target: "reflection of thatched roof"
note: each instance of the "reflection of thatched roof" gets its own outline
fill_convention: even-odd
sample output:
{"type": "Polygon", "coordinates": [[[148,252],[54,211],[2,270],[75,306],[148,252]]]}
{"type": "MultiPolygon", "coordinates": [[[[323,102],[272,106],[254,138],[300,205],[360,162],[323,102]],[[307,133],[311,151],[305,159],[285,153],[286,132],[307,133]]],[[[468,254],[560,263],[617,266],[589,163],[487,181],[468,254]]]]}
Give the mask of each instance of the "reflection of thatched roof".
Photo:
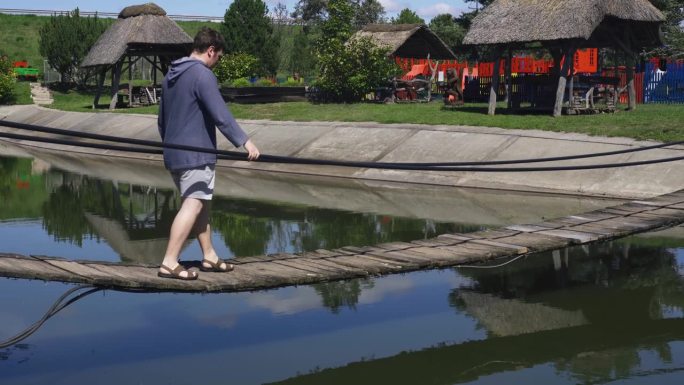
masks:
{"type": "Polygon", "coordinates": [[[583,325],[588,322],[581,311],[570,311],[556,308],[536,303],[527,303],[514,299],[503,299],[492,295],[463,290],[458,295],[465,304],[465,309],[467,313],[474,317],[491,333],[498,336],[507,336],[524,334],[547,330],[552,330],[575,326],[583,325]]]}
{"type": "Polygon", "coordinates": [[[599,46],[609,45],[606,34],[616,33],[622,36],[623,32],[629,31],[637,46],[660,44],[658,33],[659,25],[665,20],[664,15],[647,0],[496,0],[477,15],[464,39],[464,44],[497,44],[574,39],[592,40],[588,45],[599,46]]]}
{"type": "Polygon", "coordinates": [[[407,58],[426,58],[429,52],[431,59],[439,60],[448,59],[455,59],[455,55],[445,43],[425,25],[421,24],[371,24],[366,26],[355,34],[352,38],[365,37],[369,37],[378,45],[390,48],[390,55],[407,58]]]}
{"type": "MultiPolygon", "coordinates": [[[[86,219],[97,235],[102,237],[121,258],[123,262],[155,265],[159,263],[164,255],[169,238],[161,238],[137,240],[132,240],[124,227],[117,221],[97,215],[89,213],[85,213],[86,219]]],[[[183,247],[185,247],[192,241],[186,241],[183,247]]]]}
{"type": "Polygon", "coordinates": [[[174,56],[181,56],[189,52],[193,41],[176,23],[166,16],[166,12],[155,4],[150,3],[146,4],[128,7],[122,10],[116,22],[106,30],[91,49],[81,65],[82,67],[109,66],[117,63],[126,52],[140,54],[174,56]]]}

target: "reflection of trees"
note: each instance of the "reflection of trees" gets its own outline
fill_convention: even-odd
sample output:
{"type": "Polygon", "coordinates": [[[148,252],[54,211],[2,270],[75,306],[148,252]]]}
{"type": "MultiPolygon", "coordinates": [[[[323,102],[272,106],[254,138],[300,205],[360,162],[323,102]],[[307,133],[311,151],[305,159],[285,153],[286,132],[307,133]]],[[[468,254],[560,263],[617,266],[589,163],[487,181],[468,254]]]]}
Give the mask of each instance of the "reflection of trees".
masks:
{"type": "Polygon", "coordinates": [[[44,175],[32,174],[32,159],[20,158],[0,157],[0,203],[0,220],[14,219],[18,218],[23,219],[40,217],[41,207],[48,197],[44,175]]]}
{"type": "Polygon", "coordinates": [[[69,184],[64,184],[49,194],[49,199],[43,204],[43,227],[49,234],[54,236],[57,240],[65,240],[80,246],[85,236],[91,233],[84,216],[83,203],[75,193],[75,189],[73,185],[69,184]]]}
{"type": "Polygon", "coordinates": [[[230,249],[238,256],[264,255],[268,242],[271,237],[272,227],[272,221],[267,218],[258,218],[236,213],[212,210],[211,224],[213,228],[221,233],[230,249]]]}
{"type": "MultiPolygon", "coordinates": [[[[607,243],[569,249],[566,257],[564,252],[548,253],[528,258],[502,268],[487,270],[459,270],[459,274],[467,275],[473,280],[472,288],[455,289],[449,296],[449,303],[463,313],[475,313],[466,306],[465,293],[475,291],[478,295],[495,298],[522,312],[537,307],[560,313],[581,313],[589,321],[575,326],[565,326],[502,336],[490,336],[486,339],[398,354],[387,358],[351,363],[341,367],[295,377],[277,384],[373,384],[377,383],[406,384],[450,384],[474,381],[482,377],[511,371],[529,370],[528,374],[520,374],[516,379],[535,376],[535,366],[552,363],[559,374],[565,372],[579,383],[604,383],[623,378],[632,378],[659,365],[671,365],[674,356],[669,343],[684,338],[684,319],[663,319],[662,306],[680,307],[684,300],[684,292],[673,253],[667,249],[641,246],[628,241],[607,243]],[[659,359],[645,364],[640,361],[643,351],[655,351],[659,359]]],[[[521,324],[535,316],[528,312],[519,317],[521,324]]],[[[652,370],[656,375],[672,369],[652,370]]],[[[527,330],[522,324],[518,330],[527,330]]]]}
{"type": "Polygon", "coordinates": [[[212,226],[223,235],[227,244],[239,256],[264,254],[269,247],[278,251],[300,252],[326,248],[330,249],[345,246],[362,246],[394,241],[408,241],[430,237],[447,232],[463,232],[479,230],[480,226],[438,223],[428,220],[392,217],[374,214],[356,213],[317,208],[289,206],[253,201],[231,200],[218,197],[213,203],[212,216],[212,226]]]}
{"type": "MultiPolygon", "coordinates": [[[[0,361],[8,361],[12,355],[31,355],[28,350],[33,346],[28,344],[23,343],[19,343],[7,348],[0,350],[0,361]]],[[[29,357],[18,359],[14,356],[14,360],[20,363],[25,362],[30,359],[29,357]]]]}
{"type": "Polygon", "coordinates": [[[372,245],[385,242],[400,241],[408,241],[426,238],[448,232],[464,232],[478,230],[479,226],[438,223],[428,220],[392,217],[374,214],[346,213],[330,210],[313,209],[306,212],[308,222],[311,230],[302,235],[302,245],[305,250],[314,250],[320,248],[336,248],[350,245],[357,246],[372,245]]]}
{"type": "MultiPolygon", "coordinates": [[[[473,289],[499,298],[510,303],[524,303],[542,304],[546,307],[566,311],[581,312],[596,329],[624,335],[634,332],[653,320],[663,319],[664,308],[684,309],[684,299],[683,282],[677,271],[676,258],[669,249],[649,247],[631,243],[629,239],[621,242],[604,243],[569,249],[565,252],[548,253],[530,258],[506,268],[489,271],[465,270],[459,272],[473,279],[473,289]]],[[[570,372],[580,383],[601,382],[616,377],[629,377],[630,372],[641,364],[639,350],[647,347],[657,352],[664,363],[671,358],[670,348],[666,342],[629,346],[580,354],[555,361],[557,369],[570,372]]],[[[449,297],[450,304],[463,312],[476,314],[481,325],[496,325],[494,315],[490,318],[485,311],[468,307],[464,288],[452,292],[449,297]]],[[[529,313],[526,318],[531,319],[534,315],[529,313]]],[[[598,342],[602,342],[602,336],[598,335],[598,342]]],[[[519,325],[520,330],[524,330],[525,325],[519,325]]],[[[511,318],[507,322],[517,322],[511,318]]]]}
{"type": "Polygon", "coordinates": [[[373,281],[369,279],[354,279],[354,280],[330,282],[312,285],[315,290],[321,297],[324,306],[330,309],[335,314],[339,313],[341,307],[347,307],[351,309],[355,309],[363,289],[371,289],[374,285],[373,281]]]}
{"type": "MultiPolygon", "coordinates": [[[[618,356],[611,358],[597,358],[596,362],[616,362],[619,367],[631,361],[631,353],[625,352],[643,349],[651,350],[655,346],[666,346],[669,342],[684,339],[684,319],[648,321],[625,328],[615,327],[609,328],[591,325],[481,340],[467,341],[456,345],[432,347],[417,351],[404,352],[385,358],[355,362],[336,368],[322,370],[273,383],[284,385],[313,385],[317,384],[336,385],[358,384],[429,385],[443,385],[472,382],[489,375],[530,370],[530,372],[513,376],[514,380],[508,382],[501,377],[497,383],[518,383],[520,378],[534,378],[534,367],[548,362],[559,363],[569,368],[574,359],[590,360],[592,356],[618,356]]],[[[603,381],[593,377],[596,383],[610,382],[617,374],[613,373],[608,377],[603,377],[603,381]]],[[[580,366],[574,366],[578,370],[586,369],[580,366]]],[[[646,381],[642,383],[658,383],[646,381]]]]}

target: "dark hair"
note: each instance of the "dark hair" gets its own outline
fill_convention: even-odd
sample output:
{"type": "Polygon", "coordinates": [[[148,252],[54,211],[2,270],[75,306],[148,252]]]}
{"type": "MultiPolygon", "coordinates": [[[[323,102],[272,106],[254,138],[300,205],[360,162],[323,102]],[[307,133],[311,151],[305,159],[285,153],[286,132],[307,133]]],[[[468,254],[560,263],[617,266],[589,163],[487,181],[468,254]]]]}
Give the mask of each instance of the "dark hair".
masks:
{"type": "Polygon", "coordinates": [[[195,36],[193,44],[193,51],[200,53],[205,53],[210,46],[214,46],[215,50],[220,51],[225,51],[225,41],[220,33],[208,27],[202,27],[195,36]]]}

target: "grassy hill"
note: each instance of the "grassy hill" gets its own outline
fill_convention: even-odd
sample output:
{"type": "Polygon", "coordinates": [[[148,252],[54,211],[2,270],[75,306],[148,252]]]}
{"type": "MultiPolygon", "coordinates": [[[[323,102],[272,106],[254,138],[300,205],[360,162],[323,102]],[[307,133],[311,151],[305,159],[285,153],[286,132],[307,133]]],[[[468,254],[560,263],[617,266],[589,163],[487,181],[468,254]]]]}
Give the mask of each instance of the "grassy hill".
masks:
{"type": "MultiPolygon", "coordinates": [[[[39,49],[39,29],[49,20],[49,16],[23,15],[14,15],[0,14],[0,55],[7,55],[11,61],[18,61],[27,60],[31,66],[39,69],[42,74],[43,71],[43,58],[40,54],[39,49]]],[[[207,26],[217,29],[220,25],[216,23],[193,21],[177,21],[178,25],[186,31],[190,36],[194,36],[199,29],[203,26],[207,26]]],[[[103,19],[112,23],[115,19],[103,19]]]]}
{"type": "Polygon", "coordinates": [[[38,68],[43,73],[43,59],[39,52],[39,31],[41,27],[49,18],[32,15],[12,15],[0,14],[0,55],[7,55],[11,61],[16,61],[27,60],[31,66],[38,68]]]}

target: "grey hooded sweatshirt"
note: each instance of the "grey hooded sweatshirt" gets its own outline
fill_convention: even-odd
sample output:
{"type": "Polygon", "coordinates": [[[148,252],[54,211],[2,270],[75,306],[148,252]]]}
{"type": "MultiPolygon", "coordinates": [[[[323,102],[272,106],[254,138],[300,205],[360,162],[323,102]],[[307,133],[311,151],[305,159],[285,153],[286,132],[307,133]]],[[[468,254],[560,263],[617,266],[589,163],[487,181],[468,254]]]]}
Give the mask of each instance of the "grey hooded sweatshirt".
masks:
{"type": "MultiPolygon", "coordinates": [[[[162,84],[162,98],[158,118],[158,129],[164,143],[180,144],[204,148],[216,149],[216,126],[236,148],[243,145],[249,139],[227,108],[219,91],[217,79],[213,73],[202,61],[188,57],[173,62],[162,84]]],[[[217,156],[213,154],[164,148],[164,163],[167,170],[176,171],[216,164],[217,156]]]]}

